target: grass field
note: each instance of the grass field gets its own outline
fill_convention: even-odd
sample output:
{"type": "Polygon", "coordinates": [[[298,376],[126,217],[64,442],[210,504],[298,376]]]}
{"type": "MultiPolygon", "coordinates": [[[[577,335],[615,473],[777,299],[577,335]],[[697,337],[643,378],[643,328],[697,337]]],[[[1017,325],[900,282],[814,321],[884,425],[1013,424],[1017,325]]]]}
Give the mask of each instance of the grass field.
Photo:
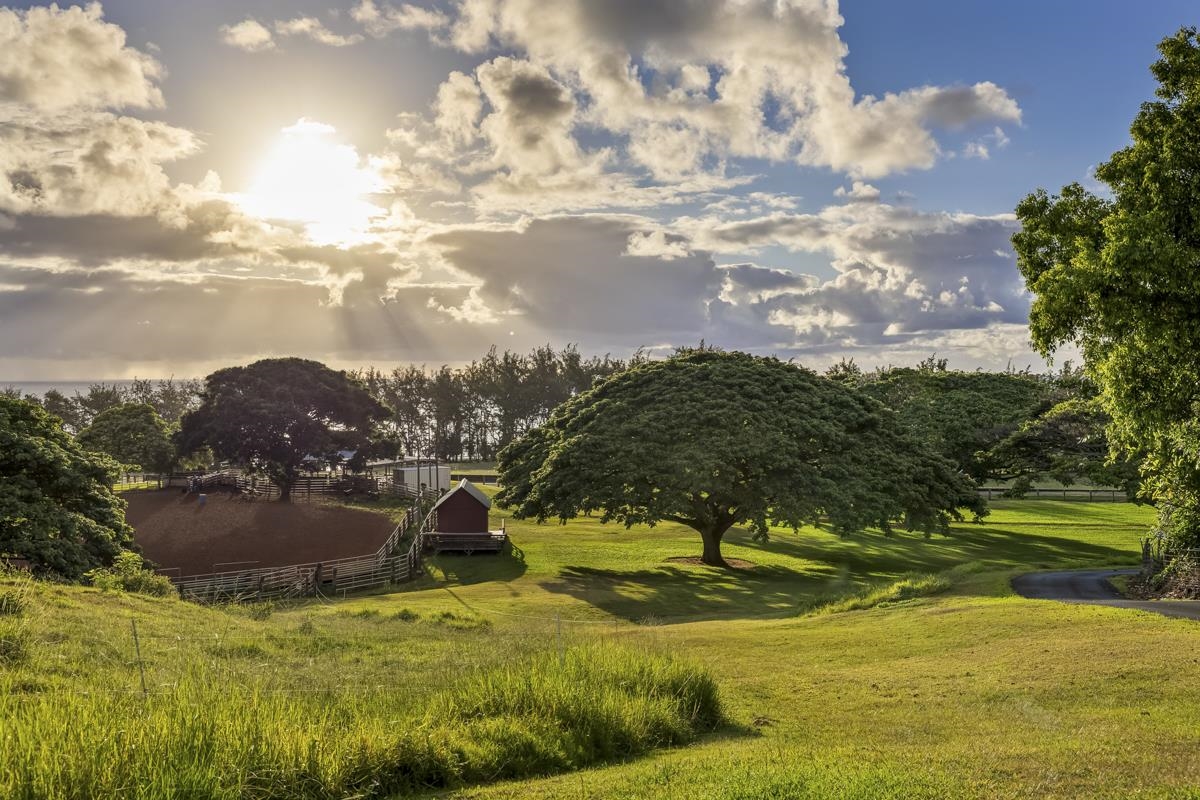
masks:
{"type": "MultiPolygon", "coordinates": [[[[1012,594],[1007,581],[1015,572],[1038,567],[1133,563],[1153,511],[1123,504],[1005,501],[982,524],[957,525],[952,538],[866,535],[843,540],[821,531],[779,531],[765,547],[734,532],[725,553],[757,566],[728,572],[664,561],[698,552],[699,537],[675,526],[627,531],[584,519],[564,526],[506,522],[517,549],[512,556],[441,556],[430,563],[431,576],[405,591],[284,609],[217,610],[67,587],[39,587],[27,613],[29,660],[0,670],[0,731],[37,709],[59,720],[62,692],[120,688],[107,728],[136,731],[142,702],[128,624],[138,619],[151,703],[187,704],[177,686],[203,687],[215,717],[245,733],[250,718],[297,742],[318,739],[316,762],[327,775],[356,751],[349,738],[375,754],[390,735],[442,719],[440,693],[470,676],[539,657],[541,673],[596,646],[614,648],[624,663],[675,655],[715,678],[728,723],[686,747],[653,748],[691,738],[647,735],[641,748],[599,755],[607,765],[561,772],[586,760],[531,769],[556,775],[518,780],[479,778],[450,794],[457,797],[716,798],[871,797],[1200,797],[1200,634],[1194,623],[1123,610],[1022,600],[1012,594]]],[[[575,682],[580,707],[589,707],[590,679],[575,682]]]]}

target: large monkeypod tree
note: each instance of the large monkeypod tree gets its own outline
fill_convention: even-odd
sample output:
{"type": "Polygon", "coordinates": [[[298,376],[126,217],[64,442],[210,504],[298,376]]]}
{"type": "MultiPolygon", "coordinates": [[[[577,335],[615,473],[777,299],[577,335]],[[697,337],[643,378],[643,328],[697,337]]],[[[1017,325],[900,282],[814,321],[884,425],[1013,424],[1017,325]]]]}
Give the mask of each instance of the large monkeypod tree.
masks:
{"type": "Polygon", "coordinates": [[[178,439],[180,450],[184,455],[208,445],[216,457],[262,470],[280,489],[282,501],[288,501],[306,456],[324,457],[341,450],[367,448],[374,423],[385,416],[388,411],[345,374],[314,361],[295,358],[264,359],[247,366],[222,369],[206,377],[199,408],[184,415],[178,439]]]}
{"type": "Polygon", "coordinates": [[[1200,39],[1195,28],[1186,28],[1159,43],[1160,59],[1150,68],[1158,82],[1157,99],[1143,104],[1131,127],[1132,143],[1097,168],[1096,177],[1111,189],[1111,197],[1095,196],[1076,183],[1065,187],[1054,197],[1041,190],[1026,197],[1015,209],[1023,229],[1012,238],[1020,269],[1035,297],[1029,325],[1034,343],[1047,356],[1066,343],[1078,343],[1084,354],[1086,366],[1100,388],[1100,403],[1112,419],[1108,434],[1115,451],[1133,455],[1145,452],[1143,491],[1162,508],[1161,521],[1179,547],[1200,546],[1200,39]]]}
{"type": "Polygon", "coordinates": [[[807,524],[827,524],[842,535],[873,526],[889,533],[894,525],[931,532],[946,530],[950,520],[961,518],[960,508],[985,513],[973,484],[948,461],[903,429],[895,415],[873,399],[804,368],[770,358],[700,349],[630,368],[563,403],[544,425],[524,435],[500,453],[501,491],[496,500],[520,518],[565,520],[580,513],[598,512],[603,520],[631,525],[673,521],[696,529],[703,542],[703,563],[722,567],[721,542],[728,529],[740,524],[764,535],[771,524],[794,528],[807,524]]]}

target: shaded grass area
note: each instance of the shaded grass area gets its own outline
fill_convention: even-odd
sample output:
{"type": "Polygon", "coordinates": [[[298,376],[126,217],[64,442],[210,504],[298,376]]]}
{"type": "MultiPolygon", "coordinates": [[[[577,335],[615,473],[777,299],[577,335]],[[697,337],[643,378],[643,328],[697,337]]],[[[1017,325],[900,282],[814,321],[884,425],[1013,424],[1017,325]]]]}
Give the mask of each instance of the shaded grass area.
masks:
{"type": "MultiPolygon", "coordinates": [[[[753,563],[755,568],[732,571],[666,561],[671,558],[699,554],[699,535],[683,526],[665,523],[654,528],[601,525],[597,518],[578,518],[565,525],[504,519],[514,547],[500,556],[439,555],[428,564],[432,578],[421,587],[454,587],[458,601],[485,612],[488,607],[541,615],[554,612],[591,619],[618,619],[635,622],[650,618],[664,622],[789,616],[808,610],[814,598],[828,599],[856,594],[889,584],[908,574],[933,575],[972,561],[991,569],[1040,568],[1138,563],[1138,539],[1153,523],[1153,509],[1133,505],[1046,501],[993,501],[993,513],[978,524],[966,522],[953,526],[950,537],[900,533],[890,537],[872,531],[845,538],[814,528],[773,531],[769,543],[753,542],[748,531],[734,528],[726,537],[724,555],[753,563]]],[[[447,603],[445,592],[419,592],[406,595],[419,602],[447,603]]],[[[492,526],[499,527],[504,512],[493,509],[492,526]]]]}

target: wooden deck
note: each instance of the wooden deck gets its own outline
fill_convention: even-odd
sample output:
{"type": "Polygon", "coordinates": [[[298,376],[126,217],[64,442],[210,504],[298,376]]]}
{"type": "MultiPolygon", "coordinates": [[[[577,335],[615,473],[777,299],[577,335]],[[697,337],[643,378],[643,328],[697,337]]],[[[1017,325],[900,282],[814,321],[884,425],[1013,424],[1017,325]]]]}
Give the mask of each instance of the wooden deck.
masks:
{"type": "Polygon", "coordinates": [[[422,537],[426,550],[436,553],[445,551],[462,552],[469,554],[475,552],[500,552],[504,547],[508,538],[503,530],[477,533],[452,533],[426,532],[422,537]]]}

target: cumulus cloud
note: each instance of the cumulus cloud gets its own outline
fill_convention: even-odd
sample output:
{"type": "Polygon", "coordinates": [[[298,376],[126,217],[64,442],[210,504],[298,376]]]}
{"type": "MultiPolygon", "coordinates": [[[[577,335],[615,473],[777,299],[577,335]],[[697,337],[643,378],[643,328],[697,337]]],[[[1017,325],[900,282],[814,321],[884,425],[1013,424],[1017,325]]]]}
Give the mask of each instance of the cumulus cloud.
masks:
{"type": "Polygon", "coordinates": [[[220,28],[221,39],[225,44],[249,52],[263,52],[275,50],[277,46],[275,36],[306,38],[320,44],[332,47],[347,47],[363,41],[362,34],[340,34],[332,31],[316,17],[306,16],[283,20],[276,20],[269,27],[251,17],[232,25],[225,25],[220,28]]]}
{"type": "Polygon", "coordinates": [[[683,220],[680,227],[691,232],[694,245],[720,252],[738,252],[776,245],[800,252],[828,254],[835,276],[795,291],[776,293],[761,310],[766,323],[793,329],[798,343],[852,345],[877,348],[951,330],[974,330],[997,324],[1022,324],[1027,318],[1030,299],[1009,255],[1008,240],[1017,225],[1011,215],[986,216],[922,212],[873,202],[829,207],[816,214],[779,214],[727,222],[704,219],[683,220]]]}
{"type": "Polygon", "coordinates": [[[163,76],[162,67],[154,58],[126,45],[125,32],[119,26],[103,21],[100,3],[93,3],[84,8],[36,7],[23,11],[0,7],[0,103],[13,102],[42,111],[55,112],[74,107],[90,108],[157,107],[164,103],[157,81],[163,76]]]}
{"type": "Polygon", "coordinates": [[[1020,122],[1020,108],[1003,89],[988,81],[968,86],[925,86],[877,97],[857,98],[844,69],[845,46],[837,33],[842,21],[834,2],[793,2],[705,0],[683,4],[669,0],[599,3],[569,0],[548,5],[532,0],[479,0],[462,4],[455,25],[469,24],[472,35],[453,40],[464,50],[477,50],[494,41],[525,54],[528,59],[571,81],[589,99],[588,120],[629,138],[629,152],[636,161],[663,177],[701,169],[707,155],[751,157],[829,167],[860,177],[876,177],[907,169],[931,167],[940,152],[933,130],[939,127],[957,129],[983,122],[1020,122]]]}
{"type": "Polygon", "coordinates": [[[278,21],[274,23],[274,31],[281,36],[294,36],[305,37],[321,44],[333,47],[343,47],[355,44],[361,41],[363,37],[358,34],[342,35],[329,30],[321,21],[314,17],[300,17],[289,20],[278,21]]]}
{"type": "Polygon", "coordinates": [[[370,0],[362,0],[359,4],[350,11],[351,18],[362,26],[369,35],[375,38],[383,37],[397,30],[423,30],[434,31],[446,28],[449,24],[449,18],[440,11],[407,4],[395,6],[385,3],[381,4],[370,0]]]}
{"type": "Polygon", "coordinates": [[[232,25],[222,26],[220,30],[222,41],[227,45],[250,52],[261,52],[275,49],[275,42],[270,29],[253,19],[247,19],[232,25]]]}
{"type": "Polygon", "coordinates": [[[834,191],[835,197],[845,198],[857,202],[874,202],[879,200],[880,196],[880,191],[875,187],[867,183],[860,181],[853,181],[851,188],[839,187],[834,191]]]}
{"type": "Polygon", "coordinates": [[[178,205],[171,193],[171,183],[161,165],[192,155],[199,150],[199,141],[191,132],[159,122],[151,122],[101,111],[41,112],[26,108],[9,108],[7,117],[0,120],[0,210],[15,213],[41,213],[54,215],[109,214],[122,216],[159,215],[174,217],[178,205]]]}

